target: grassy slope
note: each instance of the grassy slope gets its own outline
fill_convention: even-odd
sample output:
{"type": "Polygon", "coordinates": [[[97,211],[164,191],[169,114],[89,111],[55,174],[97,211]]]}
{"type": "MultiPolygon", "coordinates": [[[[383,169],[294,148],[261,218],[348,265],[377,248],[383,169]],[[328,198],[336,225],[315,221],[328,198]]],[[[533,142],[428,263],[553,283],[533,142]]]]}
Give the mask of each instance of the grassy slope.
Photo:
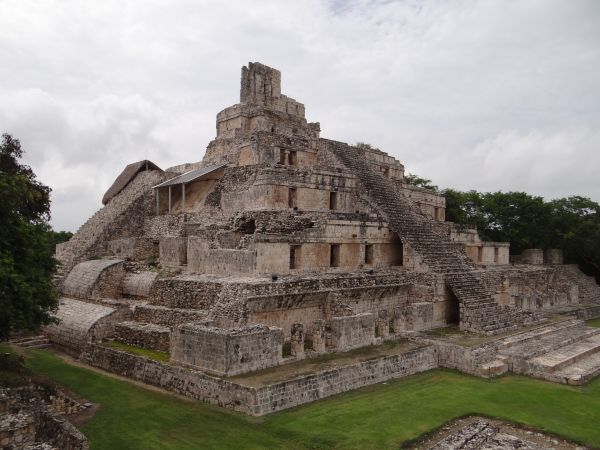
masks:
{"type": "Polygon", "coordinates": [[[169,354],[166,352],[158,351],[139,347],[115,341],[111,341],[108,345],[113,348],[137,355],[146,357],[153,360],[160,361],[164,362],[169,361],[169,354]]]}
{"type": "Polygon", "coordinates": [[[589,326],[598,327],[600,328],[600,318],[596,319],[594,319],[587,321],[587,325],[589,326]]]}
{"type": "Polygon", "coordinates": [[[337,396],[302,407],[258,419],[245,416],[195,402],[190,402],[135,386],[88,370],[67,365],[47,351],[33,351],[29,364],[33,371],[43,373],[102,406],[96,416],[82,428],[95,449],[126,449],[263,448],[358,448],[365,449],[398,448],[400,444],[438,426],[454,417],[470,413],[487,414],[537,427],[576,440],[600,447],[600,378],[581,389],[521,377],[509,376],[492,382],[447,371],[438,370],[337,396]]]}

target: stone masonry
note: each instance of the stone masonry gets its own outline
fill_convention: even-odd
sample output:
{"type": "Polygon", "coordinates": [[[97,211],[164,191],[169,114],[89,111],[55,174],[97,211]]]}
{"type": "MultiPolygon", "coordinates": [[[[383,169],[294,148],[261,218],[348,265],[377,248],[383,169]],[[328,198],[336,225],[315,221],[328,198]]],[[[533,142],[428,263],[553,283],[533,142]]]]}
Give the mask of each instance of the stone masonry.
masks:
{"type": "Polygon", "coordinates": [[[265,414],[355,388],[443,365],[484,377],[510,370],[575,385],[600,374],[600,342],[581,320],[600,316],[600,287],[576,267],[565,264],[559,249],[528,249],[521,255],[510,255],[510,243],[481,241],[476,229],[445,222],[445,198],[437,192],[408,184],[401,161],[367,144],[354,145],[322,138],[320,123],[307,121],[306,105],[282,93],[282,73],[258,62],[242,67],[239,102],[220,111],[216,117],[216,136],[207,146],[202,160],[163,169],[147,159],[128,165],[105,194],[103,207],[81,227],[69,242],[57,246],[56,255],[61,267],[56,280],[63,296],[57,315],[59,322],[44,330],[52,342],[80,355],[85,362],[161,387],[251,414],[265,414]],[[321,354],[355,355],[408,339],[420,348],[411,353],[382,356],[324,373],[315,363],[315,373],[256,388],[230,381],[236,377],[277,371],[321,354]],[[160,364],[104,346],[110,338],[131,345],[169,353],[169,364],[160,364]],[[486,343],[462,347],[434,329],[446,327],[466,339],[475,335],[486,343]]]}

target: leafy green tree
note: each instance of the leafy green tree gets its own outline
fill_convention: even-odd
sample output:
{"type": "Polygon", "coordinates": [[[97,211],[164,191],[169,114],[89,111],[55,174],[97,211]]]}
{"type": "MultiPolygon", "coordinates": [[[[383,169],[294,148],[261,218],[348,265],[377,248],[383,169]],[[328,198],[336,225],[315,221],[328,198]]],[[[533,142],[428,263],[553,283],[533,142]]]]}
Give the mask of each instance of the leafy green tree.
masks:
{"type": "Polygon", "coordinates": [[[432,180],[420,177],[417,175],[409,173],[403,177],[405,182],[415,186],[424,188],[432,190],[438,192],[438,186],[432,184],[432,180]]]}
{"type": "Polygon", "coordinates": [[[4,134],[0,143],[0,220],[0,339],[7,339],[12,330],[37,330],[41,325],[49,323],[53,320],[51,314],[57,307],[57,293],[52,283],[52,277],[55,267],[53,239],[48,222],[50,215],[50,189],[38,181],[33,171],[27,166],[20,164],[19,160],[23,153],[19,141],[11,136],[4,134]]]}

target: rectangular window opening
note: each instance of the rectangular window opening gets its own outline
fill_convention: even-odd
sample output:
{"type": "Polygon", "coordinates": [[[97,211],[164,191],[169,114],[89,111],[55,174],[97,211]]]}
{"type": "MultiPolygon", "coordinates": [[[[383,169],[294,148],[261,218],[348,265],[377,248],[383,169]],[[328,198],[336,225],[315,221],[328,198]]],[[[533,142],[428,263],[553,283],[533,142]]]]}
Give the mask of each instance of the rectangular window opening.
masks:
{"type": "Polygon", "coordinates": [[[333,192],[330,192],[329,201],[329,209],[332,210],[336,210],[338,206],[337,203],[337,198],[338,194],[339,193],[331,191],[333,192]]]}
{"type": "Polygon", "coordinates": [[[339,267],[340,265],[340,244],[331,244],[330,247],[330,267],[339,267]]]}
{"type": "Polygon", "coordinates": [[[477,258],[478,262],[482,262],[483,256],[483,249],[482,247],[478,247],[478,254],[477,258]]]}
{"type": "Polygon", "coordinates": [[[498,263],[499,259],[499,248],[495,247],[497,248],[494,248],[494,262],[497,263],[498,263]]]}
{"type": "Polygon", "coordinates": [[[290,247],[289,268],[291,269],[295,269],[299,268],[300,256],[300,245],[291,245],[290,247]]]}
{"type": "Polygon", "coordinates": [[[365,264],[373,264],[373,250],[374,246],[371,244],[366,244],[365,247],[365,264]]]}
{"type": "Polygon", "coordinates": [[[284,165],[286,164],[286,152],[284,149],[280,149],[280,153],[279,164],[284,165]]]}

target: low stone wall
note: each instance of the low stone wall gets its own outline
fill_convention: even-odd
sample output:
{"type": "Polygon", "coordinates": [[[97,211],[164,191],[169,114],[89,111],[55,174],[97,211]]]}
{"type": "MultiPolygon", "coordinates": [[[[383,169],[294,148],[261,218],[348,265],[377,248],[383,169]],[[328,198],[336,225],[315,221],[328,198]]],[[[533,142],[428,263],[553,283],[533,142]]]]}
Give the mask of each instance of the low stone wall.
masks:
{"type": "Polygon", "coordinates": [[[168,352],[170,345],[170,328],[163,326],[150,323],[143,323],[128,321],[115,324],[115,339],[120,342],[140,347],[145,348],[168,352]]]}
{"type": "Polygon", "coordinates": [[[154,282],[150,296],[150,302],[155,305],[159,305],[174,308],[208,309],[216,302],[217,298],[223,287],[222,283],[199,280],[193,277],[178,277],[158,279],[154,282]]]}
{"type": "Polygon", "coordinates": [[[162,306],[150,305],[136,305],[133,315],[134,319],[139,322],[153,323],[160,325],[172,327],[183,323],[198,322],[205,321],[207,317],[207,311],[201,310],[170,308],[162,306]]]}
{"type": "Polygon", "coordinates": [[[429,341],[437,348],[438,360],[439,366],[459,370],[474,375],[481,376],[479,367],[484,364],[493,361],[497,353],[497,348],[492,344],[480,346],[468,347],[463,346],[448,342],[437,341],[429,341]]]}
{"type": "Polygon", "coordinates": [[[35,416],[36,420],[36,435],[37,439],[47,442],[51,442],[57,449],[72,450],[85,450],[89,449],[88,441],[84,435],[73,425],[68,421],[62,417],[51,413],[47,411],[39,410],[35,416]]]}
{"type": "Polygon", "coordinates": [[[263,325],[254,325],[238,329],[226,329],[191,323],[176,327],[172,332],[170,353],[172,361],[191,367],[229,376],[266,368],[278,365],[282,359],[283,332],[280,328],[270,327],[263,325]]]}
{"type": "Polygon", "coordinates": [[[187,263],[187,237],[165,237],[159,240],[159,261],[162,266],[169,267],[178,267],[187,263]]]}
{"type": "Polygon", "coordinates": [[[106,254],[122,259],[145,260],[155,258],[158,253],[158,246],[155,240],[148,238],[131,237],[112,240],[106,242],[106,254]]]}
{"type": "Polygon", "coordinates": [[[163,363],[95,344],[89,344],[81,357],[82,362],[126,377],[213,404],[256,416],[260,416],[307,403],[351,390],[437,368],[438,364],[437,349],[433,346],[425,346],[402,354],[390,356],[312,374],[258,388],[242,385],[228,380],[210,376],[201,372],[163,363]]]}
{"type": "Polygon", "coordinates": [[[253,406],[255,402],[255,392],[253,388],[239,385],[217,377],[213,377],[198,371],[166,364],[146,358],[95,344],[89,344],[79,359],[84,363],[138,381],[212,404],[253,415],[253,406]]]}
{"type": "Polygon", "coordinates": [[[433,369],[438,367],[437,352],[433,346],[427,346],[398,355],[390,356],[321,372],[278,383],[257,389],[256,396],[257,403],[252,414],[260,416],[289,408],[341,393],[393,379],[407,376],[433,369]]]}

